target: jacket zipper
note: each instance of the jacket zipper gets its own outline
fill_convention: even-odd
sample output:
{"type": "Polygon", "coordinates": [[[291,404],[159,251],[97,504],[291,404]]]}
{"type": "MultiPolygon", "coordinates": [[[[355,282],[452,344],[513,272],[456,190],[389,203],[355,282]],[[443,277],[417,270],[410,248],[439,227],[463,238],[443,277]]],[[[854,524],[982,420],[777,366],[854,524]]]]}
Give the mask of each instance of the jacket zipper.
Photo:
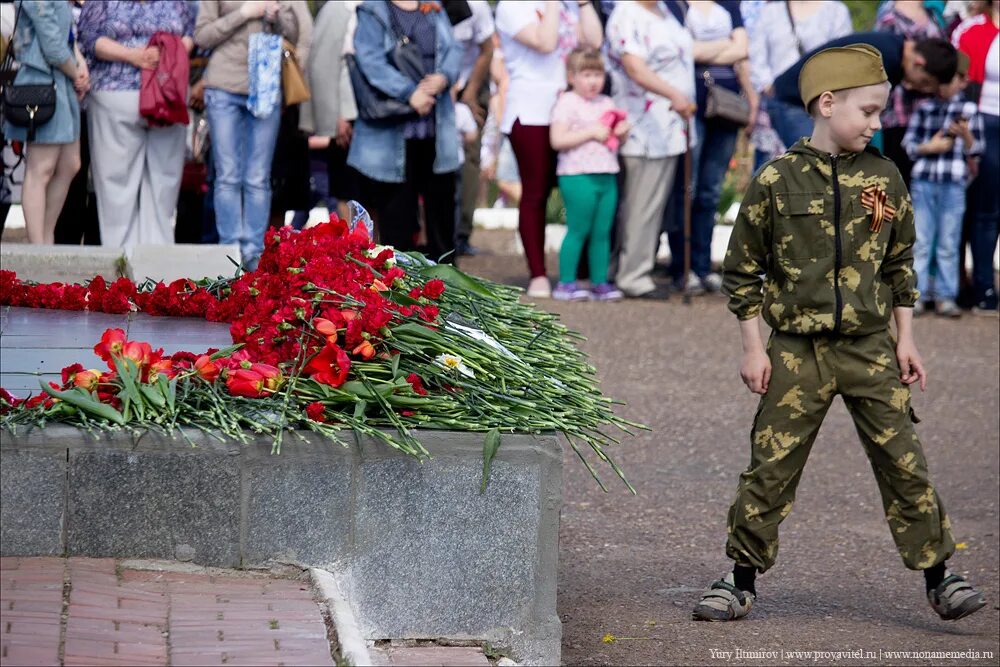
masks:
{"type": "Polygon", "coordinates": [[[834,204],[835,256],[834,279],[835,301],[835,308],[834,333],[839,335],[842,324],[842,315],[843,303],[839,280],[842,263],[842,247],[840,217],[841,209],[841,200],[837,167],[837,155],[830,155],[833,186],[834,204]]]}

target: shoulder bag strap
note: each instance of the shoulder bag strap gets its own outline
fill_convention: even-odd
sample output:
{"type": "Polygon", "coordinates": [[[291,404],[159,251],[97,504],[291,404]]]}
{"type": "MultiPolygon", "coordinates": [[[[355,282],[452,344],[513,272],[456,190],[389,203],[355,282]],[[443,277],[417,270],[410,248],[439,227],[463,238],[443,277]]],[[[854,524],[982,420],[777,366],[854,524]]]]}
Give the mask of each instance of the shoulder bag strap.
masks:
{"type": "Polygon", "coordinates": [[[784,4],[791,28],[792,35],[795,41],[797,49],[800,55],[800,58],[805,54],[799,37],[797,33],[796,26],[791,12],[789,0],[784,0],[784,4]]]}

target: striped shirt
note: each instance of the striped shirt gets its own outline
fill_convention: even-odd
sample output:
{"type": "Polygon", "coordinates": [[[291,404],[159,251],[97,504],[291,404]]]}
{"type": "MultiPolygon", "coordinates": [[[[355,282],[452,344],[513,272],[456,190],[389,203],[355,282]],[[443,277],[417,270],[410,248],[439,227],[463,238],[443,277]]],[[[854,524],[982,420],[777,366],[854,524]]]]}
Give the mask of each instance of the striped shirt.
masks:
{"type": "Polygon", "coordinates": [[[975,103],[966,100],[962,92],[949,100],[932,98],[918,105],[911,116],[902,144],[907,153],[914,162],[910,178],[943,183],[965,183],[968,179],[967,156],[979,155],[984,147],[982,119],[975,103]],[[952,149],[944,153],[931,155],[918,155],[918,146],[930,140],[939,130],[947,130],[951,123],[961,118],[967,119],[974,143],[966,147],[964,139],[956,136],[952,149]]]}

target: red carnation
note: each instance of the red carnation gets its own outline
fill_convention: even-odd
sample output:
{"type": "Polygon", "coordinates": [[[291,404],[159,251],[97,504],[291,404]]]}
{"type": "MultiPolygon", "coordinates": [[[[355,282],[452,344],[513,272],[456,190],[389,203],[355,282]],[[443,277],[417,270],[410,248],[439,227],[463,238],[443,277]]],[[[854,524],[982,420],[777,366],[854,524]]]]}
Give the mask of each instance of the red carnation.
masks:
{"type": "Polygon", "coordinates": [[[445,283],[440,279],[432,279],[422,288],[422,296],[432,299],[436,299],[440,297],[445,290],[445,283]]]}
{"type": "Polygon", "coordinates": [[[415,373],[410,373],[406,379],[408,383],[410,383],[414,392],[419,395],[427,395],[428,393],[424,386],[421,378],[415,373]]]}
{"type": "Polygon", "coordinates": [[[325,408],[321,402],[316,401],[309,404],[305,407],[305,413],[308,419],[321,423],[325,423],[326,421],[324,414],[325,408]]]}

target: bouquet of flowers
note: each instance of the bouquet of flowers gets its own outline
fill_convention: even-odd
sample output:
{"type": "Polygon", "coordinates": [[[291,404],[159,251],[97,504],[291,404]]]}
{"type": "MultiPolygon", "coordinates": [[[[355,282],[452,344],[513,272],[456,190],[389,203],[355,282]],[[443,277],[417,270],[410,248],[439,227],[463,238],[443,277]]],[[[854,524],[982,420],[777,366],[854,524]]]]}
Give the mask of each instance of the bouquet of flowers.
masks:
{"type": "Polygon", "coordinates": [[[419,428],[484,432],[484,486],[503,432],[562,432],[598,483],[605,488],[583,449],[588,448],[633,490],[604,448],[619,441],[603,430],[609,426],[630,434],[632,427],[644,428],[613,414],[613,402],[598,391],[593,369],[572,342],[580,337],[559,324],[555,317],[518,301],[519,290],[470,276],[454,268],[374,244],[363,224],[353,228],[333,215],[329,222],[298,232],[287,228],[269,234],[257,270],[229,279],[136,284],[124,277],[109,284],[98,276],[85,285],[39,284],[19,280],[14,273],[0,270],[0,305],[196,317],[228,323],[234,345],[226,349],[166,354],[141,341],[128,341],[122,329],[107,330],[94,348],[108,368],[87,370],[78,364],[63,369],[61,383],[42,383],[43,394],[19,400],[0,388],[0,429],[65,422],[90,430],[155,429],[182,434],[187,427],[246,442],[249,434],[267,434],[279,453],[283,438],[310,430],[339,441],[344,428],[370,436],[420,459],[429,456],[413,432],[419,428]]]}

